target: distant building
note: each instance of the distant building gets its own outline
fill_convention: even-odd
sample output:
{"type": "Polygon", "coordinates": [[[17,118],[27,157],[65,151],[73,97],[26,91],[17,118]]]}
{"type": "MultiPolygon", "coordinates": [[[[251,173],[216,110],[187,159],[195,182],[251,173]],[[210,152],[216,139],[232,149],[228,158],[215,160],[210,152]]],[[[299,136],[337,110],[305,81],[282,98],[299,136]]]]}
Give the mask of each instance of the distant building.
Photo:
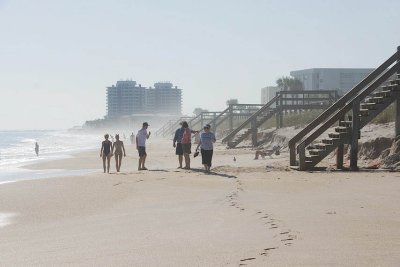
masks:
{"type": "MultiPolygon", "coordinates": [[[[261,104],[265,104],[269,102],[270,100],[276,96],[276,92],[280,91],[280,88],[276,86],[266,86],[268,87],[261,88],[261,104]]],[[[275,103],[273,106],[274,107],[275,103]]]]}
{"type": "Polygon", "coordinates": [[[140,85],[138,86],[136,85],[136,81],[117,81],[116,86],[107,87],[107,117],[116,117],[138,113],[143,113],[145,106],[145,88],[140,85]]]}
{"type": "Polygon", "coordinates": [[[136,84],[136,81],[117,81],[116,86],[107,87],[107,117],[117,117],[141,114],[148,114],[161,113],[166,114],[181,115],[182,105],[182,95],[181,90],[176,87],[174,89],[172,83],[167,82],[154,84],[155,88],[146,89],[146,88],[136,84]]]}
{"type": "Polygon", "coordinates": [[[150,88],[146,90],[146,108],[148,112],[164,113],[169,114],[181,114],[182,110],[182,90],[177,87],[178,86],[173,87],[173,84],[169,82],[159,82],[154,84],[154,88],[150,88]]]}
{"type": "Polygon", "coordinates": [[[375,70],[371,68],[362,68],[358,69],[348,68],[312,68],[308,69],[293,71],[290,72],[290,75],[302,81],[304,86],[304,90],[330,90],[339,89],[343,94],[351,89],[372,72],[375,70]]]}

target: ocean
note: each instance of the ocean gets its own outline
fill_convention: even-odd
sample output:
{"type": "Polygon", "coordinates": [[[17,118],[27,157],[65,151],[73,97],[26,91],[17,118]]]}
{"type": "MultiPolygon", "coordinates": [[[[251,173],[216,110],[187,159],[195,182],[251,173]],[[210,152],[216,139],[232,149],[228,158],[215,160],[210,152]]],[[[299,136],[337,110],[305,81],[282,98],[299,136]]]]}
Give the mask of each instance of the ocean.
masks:
{"type": "Polygon", "coordinates": [[[79,174],[89,172],[94,170],[69,171],[65,170],[43,170],[39,171],[22,169],[21,166],[38,162],[69,157],[71,153],[78,152],[84,150],[100,148],[104,136],[74,131],[60,130],[58,131],[0,131],[0,183],[13,182],[13,181],[31,179],[52,177],[64,175],[79,174]],[[39,155],[37,156],[35,152],[35,142],[39,143],[39,155]]]}

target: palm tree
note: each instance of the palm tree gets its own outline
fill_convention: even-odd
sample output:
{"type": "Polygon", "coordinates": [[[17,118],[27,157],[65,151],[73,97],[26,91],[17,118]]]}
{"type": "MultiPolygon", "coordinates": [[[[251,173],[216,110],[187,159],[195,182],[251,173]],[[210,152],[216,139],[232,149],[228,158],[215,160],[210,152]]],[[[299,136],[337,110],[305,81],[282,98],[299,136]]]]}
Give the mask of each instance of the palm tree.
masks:
{"type": "Polygon", "coordinates": [[[226,101],[226,105],[234,104],[238,104],[238,99],[230,99],[226,101]]]}
{"type": "MultiPolygon", "coordinates": [[[[276,83],[279,88],[280,86],[282,92],[283,91],[302,91],[304,90],[304,86],[302,82],[302,81],[297,78],[294,78],[286,76],[282,76],[281,78],[277,79],[276,83]]],[[[295,95],[291,95],[292,100],[294,96],[295,95]]],[[[293,104],[293,99],[292,102],[293,104]]]]}
{"type": "Polygon", "coordinates": [[[284,91],[302,91],[304,90],[304,86],[302,82],[302,81],[297,78],[287,77],[289,76],[284,76],[276,80],[276,82],[277,86],[281,88],[284,91]]]}

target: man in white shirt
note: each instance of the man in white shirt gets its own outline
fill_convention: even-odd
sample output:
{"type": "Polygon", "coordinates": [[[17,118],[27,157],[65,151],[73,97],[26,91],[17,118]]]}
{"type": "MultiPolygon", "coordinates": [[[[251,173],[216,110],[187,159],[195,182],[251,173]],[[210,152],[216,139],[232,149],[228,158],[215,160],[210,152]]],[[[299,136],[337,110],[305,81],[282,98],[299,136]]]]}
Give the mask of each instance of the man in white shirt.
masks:
{"type": "Polygon", "coordinates": [[[139,155],[139,159],[138,170],[147,170],[147,168],[145,166],[145,162],[147,155],[145,146],[146,142],[146,140],[150,137],[151,131],[147,132],[148,124],[149,123],[145,122],[144,121],[143,126],[138,132],[136,136],[136,147],[138,151],[139,155]]]}

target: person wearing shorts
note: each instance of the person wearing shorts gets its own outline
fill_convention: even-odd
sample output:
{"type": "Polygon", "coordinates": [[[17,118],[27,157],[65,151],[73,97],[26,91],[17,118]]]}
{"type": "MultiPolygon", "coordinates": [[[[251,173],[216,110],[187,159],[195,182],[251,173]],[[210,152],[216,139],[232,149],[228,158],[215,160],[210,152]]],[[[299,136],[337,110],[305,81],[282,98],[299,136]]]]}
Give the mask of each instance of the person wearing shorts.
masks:
{"type": "Polygon", "coordinates": [[[181,127],[176,130],[175,133],[173,141],[173,147],[176,148],[175,151],[176,155],[178,155],[178,160],[179,164],[178,168],[182,168],[183,156],[183,150],[181,140],[182,142],[182,137],[184,129],[182,126],[182,122],[180,123],[181,127]]]}
{"type": "Polygon", "coordinates": [[[185,165],[184,169],[190,169],[190,163],[191,145],[191,136],[193,133],[197,133],[200,131],[196,131],[189,129],[188,123],[185,121],[183,121],[182,124],[183,131],[181,144],[182,142],[182,148],[185,161],[185,165]]]}
{"type": "Polygon", "coordinates": [[[204,132],[201,133],[200,137],[200,141],[196,149],[196,152],[200,146],[201,150],[202,160],[202,163],[204,166],[206,174],[210,172],[210,168],[212,164],[213,150],[213,143],[215,143],[216,139],[214,133],[210,132],[210,125],[207,124],[204,128],[204,132]]]}
{"type": "Polygon", "coordinates": [[[147,168],[145,166],[145,161],[147,156],[146,149],[146,142],[149,137],[150,137],[151,131],[147,132],[148,124],[147,122],[144,122],[142,127],[138,132],[136,136],[136,147],[138,151],[139,157],[138,170],[147,170],[147,168]]]}

